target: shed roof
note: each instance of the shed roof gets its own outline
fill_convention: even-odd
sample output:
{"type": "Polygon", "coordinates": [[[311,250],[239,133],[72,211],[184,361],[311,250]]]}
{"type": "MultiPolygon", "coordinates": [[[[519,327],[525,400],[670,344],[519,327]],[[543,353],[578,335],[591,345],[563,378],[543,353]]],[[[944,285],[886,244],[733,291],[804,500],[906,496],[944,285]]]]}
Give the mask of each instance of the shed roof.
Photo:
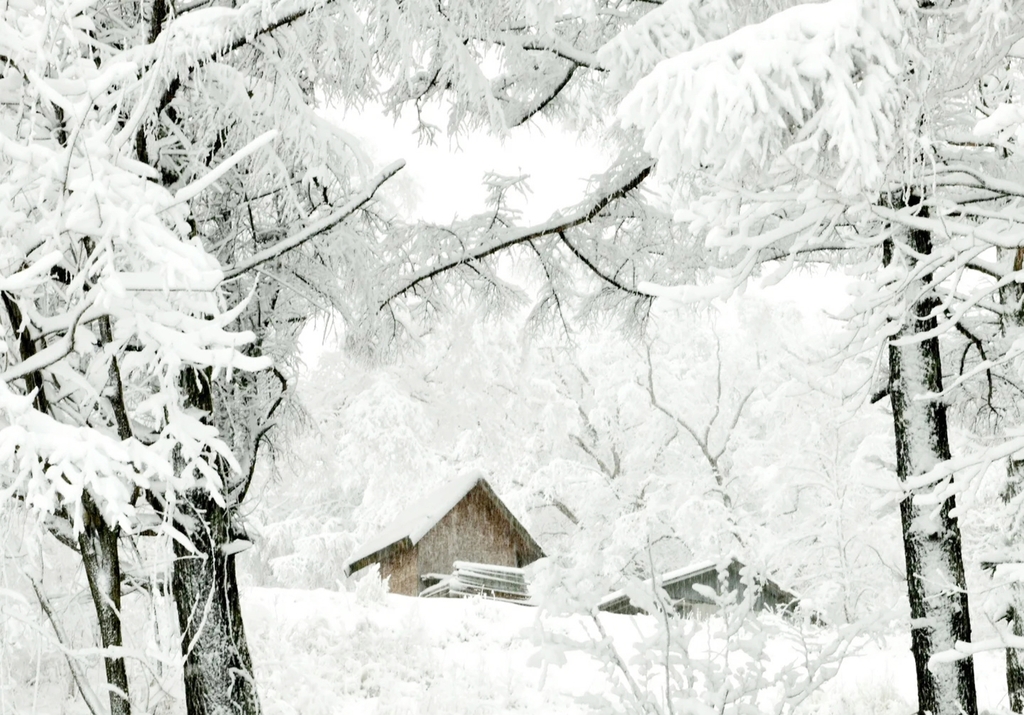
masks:
{"type": "MultiPolygon", "coordinates": [[[[698,576],[708,571],[716,570],[719,562],[712,560],[696,562],[687,566],[664,573],[659,577],[659,585],[663,587],[698,576]]],[[[602,598],[598,605],[599,610],[604,610],[620,602],[628,602],[628,597],[624,588],[609,594],[602,598]]],[[[649,584],[651,579],[647,579],[645,583],[649,584]]],[[[735,560],[729,560],[730,565],[735,560]]]]}
{"type": "Polygon", "coordinates": [[[393,522],[355,551],[345,564],[345,574],[349,575],[385,558],[393,552],[412,548],[471,491],[479,485],[500,513],[524,539],[537,558],[544,557],[542,549],[496,494],[480,472],[475,471],[451,480],[436,490],[415,501],[400,513],[393,522]]]}
{"type": "MultiPolygon", "coordinates": [[[[717,560],[708,560],[694,563],[682,568],[666,572],[659,577],[659,585],[664,588],[683,582],[694,580],[705,573],[718,570],[720,565],[728,569],[734,568],[739,569],[745,566],[735,558],[729,558],[725,561],[717,560]]],[[[613,592],[602,598],[598,605],[599,610],[606,610],[630,601],[624,589],[613,592]]],[[[796,600],[797,596],[782,588],[768,577],[758,576],[763,588],[774,588],[781,596],[788,596],[796,600]]],[[[644,582],[650,584],[650,578],[644,582]]]]}

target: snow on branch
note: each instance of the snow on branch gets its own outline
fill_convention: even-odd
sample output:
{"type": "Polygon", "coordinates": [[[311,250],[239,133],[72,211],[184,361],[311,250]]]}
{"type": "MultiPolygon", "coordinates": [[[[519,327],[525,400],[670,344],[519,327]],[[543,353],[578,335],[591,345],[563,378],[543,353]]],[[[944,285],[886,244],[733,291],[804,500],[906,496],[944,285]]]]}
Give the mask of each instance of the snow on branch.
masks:
{"type": "Polygon", "coordinates": [[[727,34],[724,3],[695,0],[669,0],[647,13],[634,23],[626,27],[597,51],[597,58],[600,64],[608,70],[610,83],[621,90],[629,90],[643,77],[649,74],[661,61],[674,57],[727,34]]]}
{"type": "Polygon", "coordinates": [[[224,270],[224,280],[236,277],[299,246],[335,226],[372,199],[378,188],[405,166],[404,160],[399,160],[389,165],[370,180],[365,188],[338,210],[291,236],[237,264],[224,270]]]}
{"type": "Polygon", "coordinates": [[[295,22],[321,7],[323,3],[300,0],[284,0],[276,3],[259,0],[251,0],[235,7],[209,6],[179,14],[160,35],[156,42],[140,49],[152,59],[159,57],[182,58],[190,64],[210,60],[250,43],[258,37],[295,22]]]}
{"type": "Polygon", "coordinates": [[[827,3],[798,5],[724,37],[660,62],[626,97],[618,110],[623,125],[639,127],[645,134],[645,149],[658,160],[660,173],[673,178],[692,170],[705,170],[720,180],[745,180],[765,174],[822,172],[834,177],[836,188],[843,193],[875,192],[883,180],[885,165],[893,151],[897,120],[901,107],[896,80],[903,70],[894,53],[901,36],[900,12],[886,0],[833,0],[827,3]]]}
{"type": "Polygon", "coordinates": [[[174,195],[174,203],[181,203],[186,202],[197,196],[224,175],[232,168],[245,158],[271,142],[278,135],[278,131],[275,129],[262,133],[202,177],[176,191],[174,195]]]}
{"type": "MultiPolygon", "coordinates": [[[[902,486],[901,492],[895,495],[899,500],[906,492],[923,490],[934,487],[955,476],[959,481],[969,481],[969,476],[963,473],[982,474],[993,464],[1007,458],[1016,458],[1024,448],[1024,435],[1015,435],[999,443],[965,455],[940,462],[923,474],[909,478],[902,486]]],[[[949,495],[941,488],[926,501],[938,504],[949,495]]]]}
{"type": "Polygon", "coordinates": [[[957,641],[954,648],[934,654],[929,661],[929,665],[936,664],[952,663],[987,651],[1012,649],[1024,649],[1024,637],[1018,636],[1008,632],[1001,632],[997,637],[971,642],[957,641]]]}
{"type": "Polygon", "coordinates": [[[6,475],[0,496],[22,495],[27,506],[42,513],[55,513],[59,507],[68,511],[76,534],[83,528],[83,495],[88,490],[110,524],[116,524],[128,528],[135,511],[132,501],[132,486],[147,488],[170,481],[174,475],[169,461],[170,450],[161,455],[134,439],[122,440],[93,428],[66,424],[33,408],[32,397],[14,394],[5,384],[0,384],[0,462],[6,475]]]}
{"type": "Polygon", "coordinates": [[[70,354],[75,348],[75,334],[82,317],[91,306],[96,298],[97,293],[93,292],[85,296],[80,303],[69,315],[70,326],[65,335],[33,355],[0,374],[0,382],[5,384],[48,367],[70,354]]]}

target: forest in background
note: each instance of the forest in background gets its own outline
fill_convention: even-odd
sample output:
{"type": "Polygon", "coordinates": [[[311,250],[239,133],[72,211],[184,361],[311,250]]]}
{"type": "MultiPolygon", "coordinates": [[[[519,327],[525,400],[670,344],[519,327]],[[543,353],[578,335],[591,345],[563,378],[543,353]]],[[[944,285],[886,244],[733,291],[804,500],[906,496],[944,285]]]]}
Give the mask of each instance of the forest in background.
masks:
{"type": "MultiPolygon", "coordinates": [[[[850,622],[891,608],[893,617],[908,615],[898,604],[904,573],[891,492],[893,452],[885,407],[865,404],[863,387],[872,375],[871,363],[838,366],[827,347],[806,344],[803,335],[839,335],[838,324],[814,308],[746,296],[708,311],[658,311],[642,336],[595,328],[579,334],[569,343],[556,336],[523,334],[516,320],[488,321],[468,312],[432,330],[395,365],[373,368],[339,350],[324,352],[299,383],[305,415],[294,437],[261,474],[248,522],[259,546],[243,560],[259,586],[338,587],[346,558],[404,507],[459,473],[480,469],[545,548],[567,584],[579,583],[579,606],[588,611],[628,575],[641,576],[735,554],[792,587],[832,621],[850,622]]],[[[830,280],[807,281],[809,294],[830,280]]]]}

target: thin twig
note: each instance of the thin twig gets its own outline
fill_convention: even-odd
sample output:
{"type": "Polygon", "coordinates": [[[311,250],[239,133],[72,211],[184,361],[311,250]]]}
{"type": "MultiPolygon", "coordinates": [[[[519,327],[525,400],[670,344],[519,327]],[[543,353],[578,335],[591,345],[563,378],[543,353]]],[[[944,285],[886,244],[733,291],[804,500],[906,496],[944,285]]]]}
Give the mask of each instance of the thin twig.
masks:
{"type": "Polygon", "coordinates": [[[68,637],[57,618],[48,600],[37,581],[29,575],[24,574],[31,584],[41,608],[50,622],[59,643],[77,687],[92,715],[107,715],[107,712],[96,695],[90,687],[80,664],[72,657],[68,637]]]}
{"type": "Polygon", "coordinates": [[[665,633],[664,667],[665,671],[665,696],[666,708],[670,715],[675,715],[674,707],[671,695],[671,675],[672,671],[671,662],[671,648],[672,644],[671,631],[671,621],[669,612],[672,608],[672,603],[666,603],[659,590],[659,584],[653,561],[651,542],[648,535],[647,553],[649,569],[651,574],[652,594],[660,607],[665,633]]]}
{"type": "Polygon", "coordinates": [[[594,611],[591,616],[601,637],[609,652],[612,661],[622,674],[638,704],[648,713],[659,715],[650,700],[633,677],[628,667],[622,659],[602,623],[598,613],[594,611]]]}

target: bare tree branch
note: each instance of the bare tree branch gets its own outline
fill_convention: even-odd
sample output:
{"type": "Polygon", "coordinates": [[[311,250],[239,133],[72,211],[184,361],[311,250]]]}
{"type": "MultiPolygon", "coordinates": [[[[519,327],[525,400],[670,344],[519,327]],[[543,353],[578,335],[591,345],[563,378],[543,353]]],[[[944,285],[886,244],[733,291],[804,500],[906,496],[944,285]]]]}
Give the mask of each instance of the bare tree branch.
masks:
{"type": "Polygon", "coordinates": [[[99,699],[90,687],[80,664],[71,656],[70,642],[40,585],[35,579],[26,573],[26,577],[32,586],[40,606],[50,622],[59,643],[77,687],[92,715],[107,715],[107,711],[102,705],[99,699]]]}
{"type": "Polygon", "coordinates": [[[559,498],[551,495],[545,495],[550,502],[550,505],[556,509],[566,517],[574,526],[578,526],[580,522],[579,519],[571,509],[559,498]]]}
{"type": "Polygon", "coordinates": [[[732,506],[731,498],[726,490],[726,475],[721,463],[721,458],[727,449],[732,430],[738,422],[739,417],[747,400],[753,392],[753,388],[741,401],[731,426],[724,436],[722,448],[716,453],[712,453],[709,445],[710,431],[720,411],[721,393],[721,363],[719,359],[716,368],[718,373],[714,414],[707,424],[702,435],[679,415],[662,404],[657,398],[653,378],[653,362],[649,344],[645,344],[645,352],[647,363],[647,382],[646,387],[652,406],[681,427],[690,435],[708,464],[723,504],[729,510],[732,506]]]}

